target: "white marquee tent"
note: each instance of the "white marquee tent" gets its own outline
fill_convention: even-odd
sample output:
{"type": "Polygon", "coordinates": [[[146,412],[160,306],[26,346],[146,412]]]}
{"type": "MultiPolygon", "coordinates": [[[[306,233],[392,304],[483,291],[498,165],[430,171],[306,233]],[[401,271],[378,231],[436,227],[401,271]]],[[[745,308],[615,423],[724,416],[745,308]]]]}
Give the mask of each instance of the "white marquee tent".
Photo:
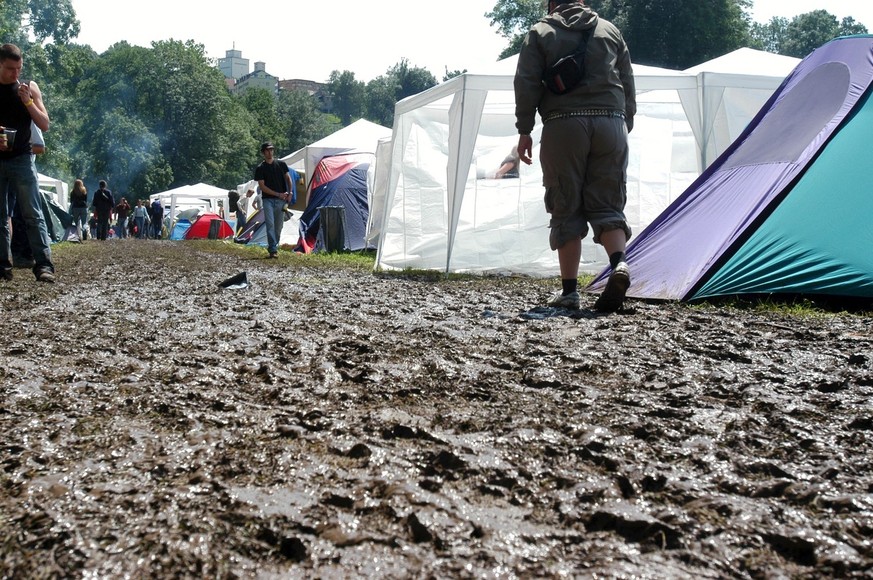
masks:
{"type": "MultiPolygon", "coordinates": [[[[372,206],[383,208],[378,214],[372,211],[368,239],[379,239],[376,267],[389,269],[418,268],[457,272],[514,273],[549,276],[557,273],[557,255],[548,248],[548,217],[543,207],[543,193],[538,146],[541,123],[534,128],[534,165],[521,165],[519,179],[482,179],[477,177],[495,168],[517,142],[514,113],[513,79],[515,58],[503,60],[486,74],[464,74],[397,103],[390,150],[385,147],[377,157],[372,206]],[[378,176],[386,163],[389,169],[384,190],[380,190],[378,176]]],[[[634,65],[638,110],[630,140],[631,159],[628,170],[626,217],[633,230],[638,233],[695,180],[704,167],[705,151],[733,141],[745,125],[716,122],[722,115],[735,122],[737,112],[760,106],[760,90],[773,92],[781,81],[780,72],[746,75],[684,72],[634,65]],[[720,95],[712,99],[713,89],[720,95]]],[[[583,272],[598,272],[608,260],[602,247],[593,245],[590,235],[583,244],[583,272]]]]}
{"type": "Polygon", "coordinates": [[[38,186],[40,190],[50,195],[58,206],[67,211],[69,202],[69,197],[68,186],[64,181],[38,173],[38,186]]]}
{"type": "Polygon", "coordinates": [[[205,183],[183,186],[150,195],[149,202],[159,199],[161,204],[165,209],[165,218],[170,218],[170,224],[180,212],[187,210],[199,210],[199,212],[206,212],[219,213],[219,201],[226,206],[228,198],[228,191],[205,183]]]}

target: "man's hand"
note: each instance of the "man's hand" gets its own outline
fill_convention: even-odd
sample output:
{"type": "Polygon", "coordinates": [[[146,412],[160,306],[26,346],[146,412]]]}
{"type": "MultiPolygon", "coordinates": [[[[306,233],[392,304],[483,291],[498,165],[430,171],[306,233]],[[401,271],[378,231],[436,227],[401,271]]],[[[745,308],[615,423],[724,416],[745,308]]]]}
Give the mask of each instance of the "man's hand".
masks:
{"type": "Polygon", "coordinates": [[[521,161],[530,166],[532,162],[531,154],[532,156],[532,137],[529,135],[519,135],[518,145],[517,150],[521,161]]]}

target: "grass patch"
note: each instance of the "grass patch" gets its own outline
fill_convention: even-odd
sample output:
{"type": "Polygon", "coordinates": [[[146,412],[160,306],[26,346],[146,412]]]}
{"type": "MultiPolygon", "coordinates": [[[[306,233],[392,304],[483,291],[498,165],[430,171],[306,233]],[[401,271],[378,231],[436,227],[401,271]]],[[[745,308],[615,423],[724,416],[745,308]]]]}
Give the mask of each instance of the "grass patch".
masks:
{"type": "Polygon", "coordinates": [[[777,295],[761,296],[749,295],[712,298],[690,305],[693,307],[705,309],[705,307],[730,308],[741,310],[750,310],[762,313],[783,315],[798,318],[820,318],[831,317],[837,314],[845,314],[871,316],[871,300],[851,297],[829,296],[777,295]]]}

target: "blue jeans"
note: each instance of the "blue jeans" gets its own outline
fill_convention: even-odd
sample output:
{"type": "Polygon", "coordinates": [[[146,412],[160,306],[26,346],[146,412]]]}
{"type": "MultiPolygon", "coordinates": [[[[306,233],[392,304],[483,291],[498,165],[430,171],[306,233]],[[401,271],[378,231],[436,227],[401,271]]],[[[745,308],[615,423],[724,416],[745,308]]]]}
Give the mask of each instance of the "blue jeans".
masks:
{"type": "Polygon", "coordinates": [[[77,232],[81,239],[87,238],[88,232],[88,227],[89,213],[87,207],[73,207],[70,212],[73,219],[73,224],[76,228],[77,232]]]}
{"type": "Polygon", "coordinates": [[[145,238],[145,217],[134,217],[134,221],[136,229],[136,237],[140,239],[145,238]]]}
{"type": "Polygon", "coordinates": [[[35,264],[34,271],[44,268],[54,269],[51,259],[50,243],[42,210],[42,201],[38,186],[37,172],[31,155],[24,154],[8,159],[0,160],[0,192],[5,193],[0,200],[0,268],[11,268],[9,216],[9,205],[5,192],[10,191],[17,197],[22,218],[26,227],[28,240],[31,247],[35,264]]]}
{"type": "Polygon", "coordinates": [[[284,207],[286,203],[284,200],[271,197],[264,197],[263,202],[263,207],[267,231],[268,253],[276,253],[278,250],[279,242],[284,223],[284,207]]]}
{"type": "Polygon", "coordinates": [[[128,223],[127,218],[117,218],[117,236],[122,239],[127,238],[127,231],[128,223]]]}

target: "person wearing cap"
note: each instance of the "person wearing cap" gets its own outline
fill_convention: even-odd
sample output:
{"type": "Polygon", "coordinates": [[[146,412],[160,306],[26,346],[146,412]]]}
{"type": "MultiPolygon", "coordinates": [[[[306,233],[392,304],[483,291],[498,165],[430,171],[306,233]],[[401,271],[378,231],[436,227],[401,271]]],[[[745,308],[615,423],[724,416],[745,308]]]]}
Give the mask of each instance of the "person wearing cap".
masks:
{"type": "Polygon", "coordinates": [[[287,164],[283,161],[274,159],[274,145],[270,142],[266,142],[261,145],[260,151],[264,158],[255,170],[254,178],[257,182],[262,196],[262,203],[267,231],[268,253],[268,258],[277,258],[280,237],[283,226],[285,205],[291,202],[293,189],[287,164]]]}
{"type": "MultiPolygon", "coordinates": [[[[631,280],[625,258],[625,247],[631,233],[624,214],[626,199],[626,173],[628,161],[628,137],[636,110],[635,86],[628,48],[619,30],[579,0],[549,0],[549,15],[535,23],[524,40],[519,56],[514,80],[516,125],[519,135],[518,150],[522,163],[531,164],[532,136],[537,111],[543,120],[539,157],[542,168],[546,210],[550,215],[550,248],[557,251],[563,291],[549,302],[550,306],[577,309],[581,303],[577,283],[582,241],[591,225],[595,243],[601,244],[607,252],[612,270],[605,289],[594,304],[594,310],[612,312],[621,309],[631,280]],[[576,77],[582,79],[574,86],[553,81],[560,78],[552,73],[558,61],[571,55],[584,66],[576,68],[576,77]]],[[[572,70],[566,77],[572,81],[572,70]]]]}
{"type": "Polygon", "coordinates": [[[50,122],[39,88],[35,82],[20,82],[23,59],[21,51],[15,44],[3,44],[0,48],[0,131],[15,130],[14,139],[7,137],[0,141],[0,192],[5,193],[0,208],[0,279],[9,281],[13,278],[10,242],[9,208],[5,194],[11,187],[17,197],[34,261],[33,272],[39,282],[53,283],[55,279],[47,227],[43,213],[41,195],[38,188],[38,178],[31,147],[31,129],[32,123],[42,131],[48,131],[50,122]]]}

